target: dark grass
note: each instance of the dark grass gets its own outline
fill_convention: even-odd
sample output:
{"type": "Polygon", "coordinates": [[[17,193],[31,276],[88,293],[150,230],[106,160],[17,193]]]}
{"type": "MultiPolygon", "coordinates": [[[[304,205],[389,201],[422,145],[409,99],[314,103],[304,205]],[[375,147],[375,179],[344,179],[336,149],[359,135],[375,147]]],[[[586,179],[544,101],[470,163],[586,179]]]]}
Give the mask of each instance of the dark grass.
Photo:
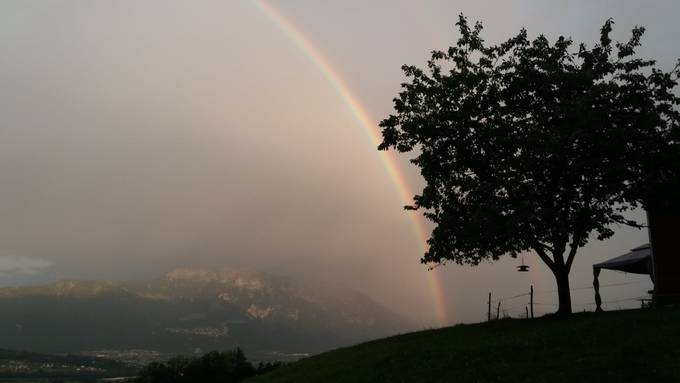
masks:
{"type": "Polygon", "coordinates": [[[332,351],[304,359],[247,382],[517,382],[680,382],[680,309],[660,309],[656,310],[635,310],[600,313],[580,313],[566,319],[547,317],[531,320],[511,319],[472,325],[463,325],[396,336],[332,351]]]}

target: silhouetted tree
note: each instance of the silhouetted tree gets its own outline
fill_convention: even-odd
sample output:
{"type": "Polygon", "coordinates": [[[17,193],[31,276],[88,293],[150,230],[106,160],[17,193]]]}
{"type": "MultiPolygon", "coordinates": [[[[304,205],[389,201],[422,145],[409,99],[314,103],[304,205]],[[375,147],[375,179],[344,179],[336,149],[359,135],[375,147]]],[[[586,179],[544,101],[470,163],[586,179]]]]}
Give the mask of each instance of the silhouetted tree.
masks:
{"type": "Polygon", "coordinates": [[[141,370],[138,376],[134,381],[140,383],[189,383],[193,382],[216,383],[236,383],[256,374],[256,370],[246,358],[242,350],[238,348],[233,351],[224,352],[212,351],[200,357],[194,358],[179,356],[162,363],[156,362],[149,364],[141,370]]]}
{"type": "Polygon", "coordinates": [[[259,363],[256,371],[256,375],[260,375],[268,373],[277,369],[283,366],[282,362],[277,361],[275,362],[265,362],[267,363],[261,362],[259,363]]]}
{"type": "Polygon", "coordinates": [[[484,260],[495,260],[504,255],[516,256],[525,251],[534,251],[555,275],[559,297],[559,314],[571,313],[569,273],[579,248],[585,245],[593,233],[601,241],[613,235],[611,224],[641,225],[626,218],[625,211],[648,203],[659,185],[677,183],[680,164],[678,97],[672,92],[677,84],[678,66],[668,73],[657,69],[654,61],[636,57],[635,49],[639,46],[645,28],[635,27],[629,42],[613,44],[610,38],[613,22],[609,19],[601,29],[599,42],[591,49],[582,44],[575,50],[571,39],[560,37],[552,44],[542,35],[530,42],[525,31],[498,45],[487,46],[481,37],[482,24],[471,26],[462,14],[457,23],[461,35],[457,44],[446,51],[434,51],[425,70],[412,66],[402,66],[410,82],[402,84],[402,91],[394,101],[395,113],[381,122],[383,141],[378,149],[396,148],[399,152],[417,152],[411,161],[420,168],[427,185],[407,209],[423,209],[427,218],[436,224],[428,242],[429,248],[422,258],[423,263],[441,264],[447,261],[475,265],[484,260]]]}

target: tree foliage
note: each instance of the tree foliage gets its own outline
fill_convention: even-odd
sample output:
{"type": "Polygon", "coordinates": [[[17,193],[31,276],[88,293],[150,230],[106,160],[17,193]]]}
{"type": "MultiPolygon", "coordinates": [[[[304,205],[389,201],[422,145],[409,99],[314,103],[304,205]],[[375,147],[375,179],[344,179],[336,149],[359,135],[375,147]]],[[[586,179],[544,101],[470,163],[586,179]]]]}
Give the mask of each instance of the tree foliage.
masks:
{"type": "Polygon", "coordinates": [[[165,362],[154,362],[143,368],[134,382],[141,383],[191,383],[195,382],[218,383],[240,382],[249,377],[265,373],[273,370],[280,366],[280,363],[260,363],[257,369],[247,360],[242,350],[238,348],[233,351],[222,352],[212,351],[200,357],[177,356],[165,362]]]}
{"type": "Polygon", "coordinates": [[[612,224],[641,225],[626,218],[625,211],[648,204],[663,184],[677,183],[680,165],[679,112],[680,100],[674,92],[679,74],[678,65],[668,73],[658,69],[654,60],[641,59],[635,55],[645,28],[635,27],[628,42],[614,43],[611,38],[613,20],[607,20],[601,29],[599,42],[589,49],[584,43],[576,47],[570,38],[559,37],[552,45],[543,34],[530,41],[525,30],[501,44],[487,45],[481,36],[482,24],[471,25],[461,14],[457,23],[461,35],[456,44],[445,51],[434,51],[424,70],[414,66],[402,66],[408,79],[394,103],[395,113],[381,122],[383,141],[378,149],[418,153],[411,161],[419,167],[427,184],[408,209],[423,209],[426,217],[436,224],[421,262],[473,264],[533,250],[556,275],[568,273],[578,249],[586,244],[593,233],[601,240],[613,236],[612,224]]]}

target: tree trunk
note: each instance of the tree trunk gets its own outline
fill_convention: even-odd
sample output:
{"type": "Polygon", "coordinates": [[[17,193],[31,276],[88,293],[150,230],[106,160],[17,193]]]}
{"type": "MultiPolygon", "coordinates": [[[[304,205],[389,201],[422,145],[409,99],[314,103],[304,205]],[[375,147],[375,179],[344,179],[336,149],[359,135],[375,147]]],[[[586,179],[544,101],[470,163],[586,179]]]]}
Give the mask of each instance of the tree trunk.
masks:
{"type": "Polygon", "coordinates": [[[570,290],[569,281],[569,271],[564,268],[559,268],[561,269],[554,270],[553,273],[556,279],[558,292],[559,306],[557,313],[557,315],[562,316],[570,315],[572,312],[572,307],[570,290]]]}

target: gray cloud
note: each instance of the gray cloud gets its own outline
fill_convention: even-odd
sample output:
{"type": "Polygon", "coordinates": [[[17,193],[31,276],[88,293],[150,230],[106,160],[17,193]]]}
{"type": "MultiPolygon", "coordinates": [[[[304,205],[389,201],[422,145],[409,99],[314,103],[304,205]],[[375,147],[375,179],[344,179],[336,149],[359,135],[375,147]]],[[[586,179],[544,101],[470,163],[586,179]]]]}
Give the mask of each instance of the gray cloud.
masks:
{"type": "Polygon", "coordinates": [[[6,255],[4,256],[0,256],[0,278],[22,276],[34,276],[43,272],[48,268],[52,266],[54,262],[44,259],[13,255],[6,255]]]}

